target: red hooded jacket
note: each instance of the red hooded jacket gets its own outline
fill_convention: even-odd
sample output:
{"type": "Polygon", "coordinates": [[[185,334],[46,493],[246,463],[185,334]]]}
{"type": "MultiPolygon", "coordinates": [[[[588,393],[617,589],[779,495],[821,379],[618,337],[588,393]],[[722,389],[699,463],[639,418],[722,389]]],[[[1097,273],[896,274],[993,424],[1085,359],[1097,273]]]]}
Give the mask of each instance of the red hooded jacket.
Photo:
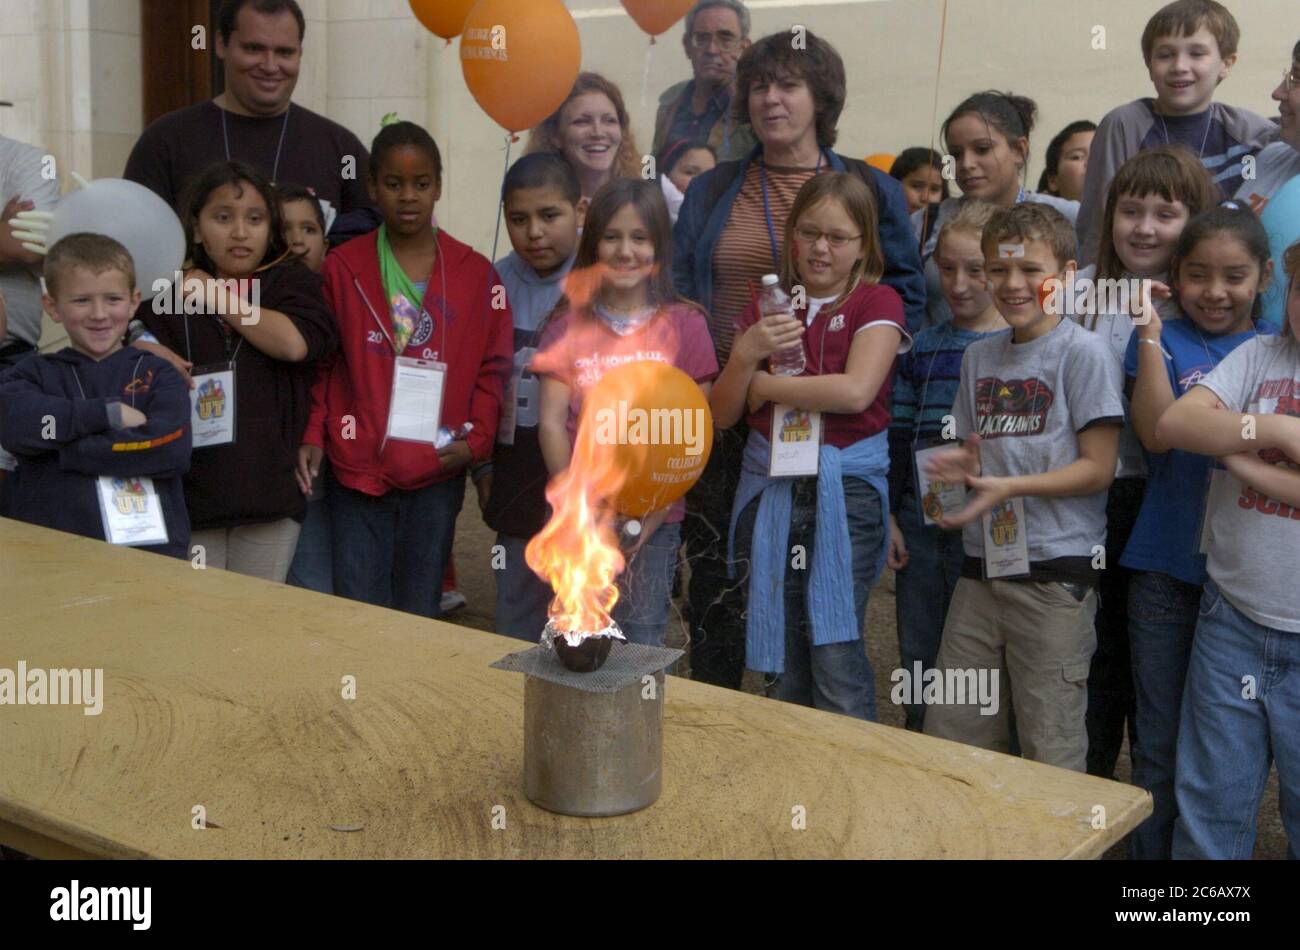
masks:
{"type": "MultiPolygon", "coordinates": [[[[390,310],[380,276],[376,231],[352,240],[328,254],[323,267],[324,295],[335,316],[340,340],[339,351],[321,365],[312,394],[312,411],[302,442],[323,448],[339,481],[350,488],[377,497],[392,489],[415,490],[460,474],[444,472],[436,449],[430,445],[385,439],[395,362],[390,310]]],[[[402,355],[406,357],[440,360],[448,365],[442,411],[442,425],[454,429],[469,421],[474,427],[466,439],[475,461],[488,460],[492,454],[505,385],[513,366],[513,319],[498,277],[487,259],[440,229],[438,236],[438,256],[422,303],[421,318],[402,355]]]]}

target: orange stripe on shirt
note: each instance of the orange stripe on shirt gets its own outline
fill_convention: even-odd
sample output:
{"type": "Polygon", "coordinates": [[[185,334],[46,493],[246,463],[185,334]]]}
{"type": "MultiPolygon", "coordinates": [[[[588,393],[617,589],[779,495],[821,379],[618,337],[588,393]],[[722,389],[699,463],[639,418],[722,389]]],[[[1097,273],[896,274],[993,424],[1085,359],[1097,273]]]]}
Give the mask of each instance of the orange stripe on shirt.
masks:
{"type": "Polygon", "coordinates": [[[182,437],[186,429],[182,428],[153,440],[134,442],[114,443],[110,449],[114,452],[127,452],[142,451],[163,446],[182,437]]]}

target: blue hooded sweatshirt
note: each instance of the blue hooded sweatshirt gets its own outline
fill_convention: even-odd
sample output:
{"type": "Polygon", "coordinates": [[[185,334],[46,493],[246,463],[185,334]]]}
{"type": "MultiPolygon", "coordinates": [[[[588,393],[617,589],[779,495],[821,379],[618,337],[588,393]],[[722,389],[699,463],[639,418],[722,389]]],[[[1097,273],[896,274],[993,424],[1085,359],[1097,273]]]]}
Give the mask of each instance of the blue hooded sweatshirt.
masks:
{"type": "Polygon", "coordinates": [[[9,515],[17,520],[100,540],[105,538],[96,485],[98,476],[150,477],[160,498],[170,541],[141,549],[183,558],[188,556],[190,529],[181,479],[189,467],[191,450],[190,397],[184,381],[166,361],[137,349],[125,348],[97,362],[69,347],[51,355],[35,355],[0,375],[0,445],[19,459],[9,495],[9,515]],[[145,426],[122,428],[122,406],[131,405],[146,416],[145,426]]]}

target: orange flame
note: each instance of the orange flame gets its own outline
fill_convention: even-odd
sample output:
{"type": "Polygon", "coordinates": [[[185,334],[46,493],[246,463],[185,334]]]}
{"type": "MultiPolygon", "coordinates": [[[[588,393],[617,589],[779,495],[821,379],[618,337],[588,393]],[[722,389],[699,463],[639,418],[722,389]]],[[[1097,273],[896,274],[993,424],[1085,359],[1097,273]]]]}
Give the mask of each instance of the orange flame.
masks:
{"type": "Polygon", "coordinates": [[[526,547],[526,560],[530,568],[547,580],[556,594],[548,613],[560,631],[594,633],[607,627],[619,595],[615,580],[626,564],[614,531],[615,513],[605,501],[619,492],[624,476],[612,463],[612,456],[587,435],[588,421],[585,412],[569,467],[549,483],[546,494],[554,515],[526,547]]]}
{"type": "MultiPolygon", "coordinates": [[[[543,529],[527,545],[525,555],[528,566],[549,582],[555,594],[548,613],[557,629],[575,634],[600,632],[610,625],[612,611],[620,595],[615,581],[626,565],[615,529],[618,515],[612,505],[630,474],[621,468],[612,446],[601,444],[595,436],[595,401],[584,398],[570,465],[550,481],[545,492],[553,514],[543,529]]],[[[641,344],[636,336],[617,340],[575,314],[564,342],[555,350],[592,355],[598,337],[600,353],[612,366],[636,359],[641,344]]],[[[598,264],[567,275],[564,291],[573,310],[585,310],[605,280],[605,266],[598,264]]],[[[627,381],[604,393],[609,398],[631,401],[637,397],[635,382],[627,381]]],[[[678,346],[675,334],[660,349],[664,360],[672,361],[678,346]]],[[[533,368],[545,371],[550,353],[536,357],[533,368]]]]}

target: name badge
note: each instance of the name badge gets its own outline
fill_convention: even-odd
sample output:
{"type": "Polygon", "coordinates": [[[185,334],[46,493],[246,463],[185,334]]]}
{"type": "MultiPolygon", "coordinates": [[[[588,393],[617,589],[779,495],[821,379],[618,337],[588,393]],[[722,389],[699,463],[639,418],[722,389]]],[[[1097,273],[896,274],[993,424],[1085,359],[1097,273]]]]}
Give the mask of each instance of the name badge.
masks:
{"type": "Polygon", "coordinates": [[[937,452],[952,448],[952,446],[939,445],[923,449],[919,449],[914,452],[914,466],[918,501],[925,525],[935,525],[946,515],[950,515],[960,510],[965,505],[967,490],[963,483],[948,483],[933,479],[926,472],[926,462],[937,452]]]}
{"type": "Polygon", "coordinates": [[[1030,572],[1024,504],[1023,498],[1012,498],[1002,503],[983,515],[984,557],[984,577],[989,580],[1003,578],[1028,576],[1030,572]]]}
{"type": "Polygon", "coordinates": [[[398,357],[395,365],[386,434],[386,439],[409,441],[437,446],[447,368],[446,363],[403,357],[398,357]]]}
{"type": "Polygon", "coordinates": [[[196,367],[192,375],[195,386],[190,392],[193,448],[200,448],[235,443],[236,386],[234,364],[219,364],[212,366],[196,367]]]}
{"type": "Polygon", "coordinates": [[[798,477],[815,476],[818,471],[822,431],[822,421],[820,412],[775,403],[772,408],[771,452],[769,464],[769,477],[798,477]]]}
{"type": "Polygon", "coordinates": [[[105,539],[111,544],[129,546],[168,544],[169,538],[159,498],[151,478],[131,476],[100,476],[97,480],[97,491],[105,539]]]}
{"type": "Polygon", "coordinates": [[[1201,527],[1199,533],[1198,554],[1208,554],[1212,538],[1211,526],[1213,513],[1220,505],[1231,501],[1229,492],[1230,484],[1229,473],[1225,468],[1211,468],[1209,481],[1201,516],[1201,527]]]}

